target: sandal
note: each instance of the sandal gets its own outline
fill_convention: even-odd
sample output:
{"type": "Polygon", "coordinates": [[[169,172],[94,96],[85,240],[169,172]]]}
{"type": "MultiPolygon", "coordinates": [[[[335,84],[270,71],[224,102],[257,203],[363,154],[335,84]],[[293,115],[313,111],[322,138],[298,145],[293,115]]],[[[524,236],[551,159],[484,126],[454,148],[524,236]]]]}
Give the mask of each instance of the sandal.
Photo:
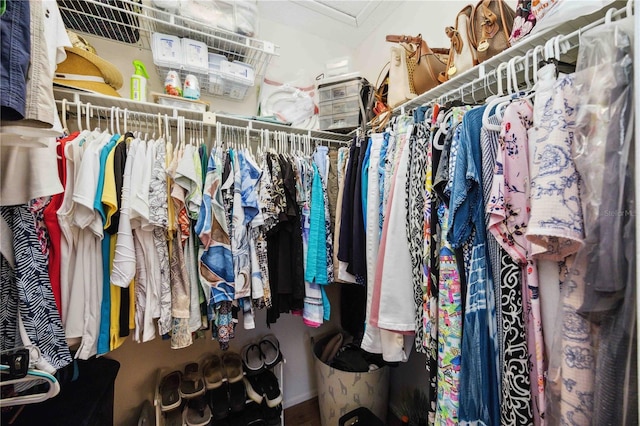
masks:
{"type": "Polygon", "coordinates": [[[215,389],[221,386],[224,378],[224,372],[221,360],[218,355],[209,355],[204,361],[202,365],[202,369],[205,383],[207,390],[215,389]]]}
{"type": "Polygon", "coordinates": [[[259,343],[259,348],[264,360],[264,363],[267,368],[272,368],[284,359],[280,349],[279,340],[272,334],[270,334],[263,337],[263,339],[259,343]]]}
{"type": "Polygon", "coordinates": [[[254,375],[258,374],[263,371],[266,367],[263,354],[260,348],[257,344],[247,344],[242,350],[242,360],[244,369],[247,375],[254,375]]]}
{"type": "Polygon", "coordinates": [[[181,397],[187,399],[194,398],[203,394],[204,394],[205,390],[204,382],[197,363],[190,363],[185,366],[185,370],[179,389],[181,397]]]}
{"type": "Polygon", "coordinates": [[[227,379],[229,383],[234,383],[243,380],[243,368],[242,359],[238,353],[232,352],[227,352],[222,355],[222,362],[225,374],[227,379]]]}
{"type": "Polygon", "coordinates": [[[180,406],[182,401],[180,391],[182,373],[179,371],[173,371],[162,378],[159,385],[159,389],[161,409],[164,412],[172,410],[180,406]]]}
{"type": "Polygon", "coordinates": [[[190,426],[206,426],[210,423],[212,416],[211,410],[204,396],[198,398],[190,399],[185,406],[183,413],[183,424],[190,426]]]}

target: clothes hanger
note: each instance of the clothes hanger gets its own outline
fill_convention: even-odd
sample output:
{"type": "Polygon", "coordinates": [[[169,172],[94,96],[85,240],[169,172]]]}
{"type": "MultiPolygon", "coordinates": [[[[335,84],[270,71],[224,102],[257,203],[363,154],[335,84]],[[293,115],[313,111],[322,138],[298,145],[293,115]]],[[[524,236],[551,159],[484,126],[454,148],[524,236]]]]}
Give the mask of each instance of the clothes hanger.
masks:
{"type": "MultiPolygon", "coordinates": [[[[36,385],[43,383],[48,383],[48,390],[40,393],[3,398],[0,399],[0,407],[7,407],[17,405],[22,405],[42,402],[55,396],[60,392],[60,385],[56,378],[50,374],[40,370],[34,369],[29,369],[27,373],[24,377],[0,381],[0,387],[10,385],[21,383],[32,383],[36,385]]],[[[4,365],[0,365],[0,375],[5,371],[9,371],[9,366],[4,365]]]]}
{"type": "Polygon", "coordinates": [[[506,77],[507,75],[507,89],[511,98],[505,100],[501,102],[495,106],[495,115],[501,123],[503,119],[503,114],[507,106],[511,104],[519,95],[519,89],[518,87],[515,63],[520,57],[515,57],[511,58],[508,62],[506,77]]]}
{"type": "Polygon", "coordinates": [[[88,101],[85,105],[85,126],[88,131],[91,128],[90,123],[90,119],[92,118],[92,114],[91,105],[88,101]]]}
{"type": "MultiPolygon", "coordinates": [[[[483,113],[482,120],[482,126],[489,130],[498,131],[502,130],[500,125],[493,125],[489,123],[489,117],[492,110],[500,103],[506,100],[510,100],[512,98],[512,94],[510,93],[506,95],[504,94],[502,81],[502,70],[504,69],[508,72],[508,63],[501,63],[496,70],[497,88],[498,92],[497,96],[492,99],[488,98],[485,109],[483,113]]],[[[507,77],[510,83],[510,78],[507,74],[507,77]]]]}

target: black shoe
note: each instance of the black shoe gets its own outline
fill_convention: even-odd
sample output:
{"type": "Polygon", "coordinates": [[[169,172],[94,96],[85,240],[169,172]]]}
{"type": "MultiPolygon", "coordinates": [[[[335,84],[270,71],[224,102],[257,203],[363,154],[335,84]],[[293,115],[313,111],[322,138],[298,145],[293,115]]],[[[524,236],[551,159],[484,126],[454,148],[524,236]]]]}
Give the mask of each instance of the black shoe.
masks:
{"type": "Polygon", "coordinates": [[[228,382],[225,381],[221,386],[215,389],[207,391],[208,399],[211,410],[212,416],[214,420],[219,420],[223,419],[228,416],[230,410],[230,406],[228,390],[228,382]]]}
{"type": "Polygon", "coordinates": [[[262,407],[254,402],[249,402],[245,407],[245,409],[243,413],[244,417],[244,423],[248,426],[267,426],[262,407]]]}
{"type": "Polygon", "coordinates": [[[265,420],[267,425],[274,426],[281,424],[282,406],[281,404],[275,405],[274,407],[270,407],[263,403],[263,412],[265,420]]]}
{"type": "Polygon", "coordinates": [[[246,390],[247,395],[250,399],[258,404],[261,404],[264,398],[264,392],[262,388],[262,385],[257,375],[251,376],[247,375],[243,380],[246,390]]]}
{"type": "Polygon", "coordinates": [[[266,370],[258,376],[258,381],[260,382],[264,396],[266,400],[266,403],[269,408],[273,408],[279,405],[282,401],[282,392],[280,391],[279,384],[278,380],[275,375],[271,370],[266,370]]]}
{"type": "Polygon", "coordinates": [[[229,390],[229,402],[230,408],[232,412],[240,412],[244,410],[247,397],[244,381],[237,382],[228,384],[229,390]]]}

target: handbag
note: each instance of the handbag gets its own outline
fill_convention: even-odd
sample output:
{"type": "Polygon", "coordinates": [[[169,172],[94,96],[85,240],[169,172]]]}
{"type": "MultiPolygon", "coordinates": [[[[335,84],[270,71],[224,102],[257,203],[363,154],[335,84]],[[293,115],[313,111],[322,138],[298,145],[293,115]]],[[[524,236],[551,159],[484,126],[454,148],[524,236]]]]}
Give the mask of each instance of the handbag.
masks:
{"type": "Polygon", "coordinates": [[[477,58],[479,63],[483,62],[510,47],[509,39],[512,31],[513,22],[515,17],[515,11],[502,0],[482,0],[475,6],[471,20],[471,33],[477,53],[477,58]]]}
{"type": "Polygon", "coordinates": [[[391,46],[391,55],[389,73],[389,80],[387,98],[387,106],[393,108],[415,97],[415,92],[412,91],[411,82],[407,60],[407,50],[402,46],[391,46]]]}
{"type": "Polygon", "coordinates": [[[456,15],[455,27],[451,26],[445,28],[445,32],[450,41],[450,46],[447,63],[446,72],[441,73],[439,77],[440,82],[446,81],[457,74],[460,74],[478,64],[477,54],[471,34],[471,21],[473,17],[474,7],[471,5],[467,5],[456,15]]]}
{"type": "MultiPolygon", "coordinates": [[[[416,95],[422,94],[436,86],[440,83],[438,76],[445,71],[448,54],[448,49],[430,48],[420,34],[416,37],[401,35],[386,35],[386,41],[398,43],[405,50],[409,87],[410,93],[416,95]]],[[[395,105],[390,102],[391,107],[395,105]]]]}
{"type": "Polygon", "coordinates": [[[368,123],[374,131],[377,131],[385,128],[391,117],[392,110],[388,104],[389,76],[389,72],[390,62],[387,62],[381,70],[376,81],[376,85],[371,87],[368,96],[366,112],[366,119],[368,123]]]}

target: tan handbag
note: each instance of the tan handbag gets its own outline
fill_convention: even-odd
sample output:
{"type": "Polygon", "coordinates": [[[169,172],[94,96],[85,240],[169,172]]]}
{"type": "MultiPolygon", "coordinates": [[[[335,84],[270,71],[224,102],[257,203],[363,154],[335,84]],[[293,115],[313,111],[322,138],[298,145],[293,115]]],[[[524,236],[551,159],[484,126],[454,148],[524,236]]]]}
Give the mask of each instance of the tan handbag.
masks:
{"type": "Polygon", "coordinates": [[[386,41],[398,43],[405,49],[409,84],[411,93],[418,95],[424,93],[439,84],[438,76],[446,70],[446,58],[448,54],[448,49],[431,49],[419,34],[415,37],[402,35],[386,35],[386,41]]]}
{"type": "Polygon", "coordinates": [[[393,108],[415,97],[416,96],[412,89],[409,76],[409,72],[407,60],[407,50],[402,46],[391,46],[391,54],[389,74],[389,83],[388,88],[387,103],[389,107],[393,108]]]}
{"type": "Polygon", "coordinates": [[[447,27],[445,31],[451,42],[451,46],[449,50],[446,72],[440,73],[439,80],[443,82],[470,69],[478,63],[476,50],[473,44],[473,39],[471,35],[471,20],[473,16],[474,8],[472,5],[468,5],[458,13],[456,18],[455,27],[451,26],[447,27]]]}
{"type": "Polygon", "coordinates": [[[494,56],[510,47],[509,40],[515,16],[515,11],[502,0],[482,0],[475,6],[471,22],[471,31],[477,55],[478,62],[482,62],[494,56]]]}

